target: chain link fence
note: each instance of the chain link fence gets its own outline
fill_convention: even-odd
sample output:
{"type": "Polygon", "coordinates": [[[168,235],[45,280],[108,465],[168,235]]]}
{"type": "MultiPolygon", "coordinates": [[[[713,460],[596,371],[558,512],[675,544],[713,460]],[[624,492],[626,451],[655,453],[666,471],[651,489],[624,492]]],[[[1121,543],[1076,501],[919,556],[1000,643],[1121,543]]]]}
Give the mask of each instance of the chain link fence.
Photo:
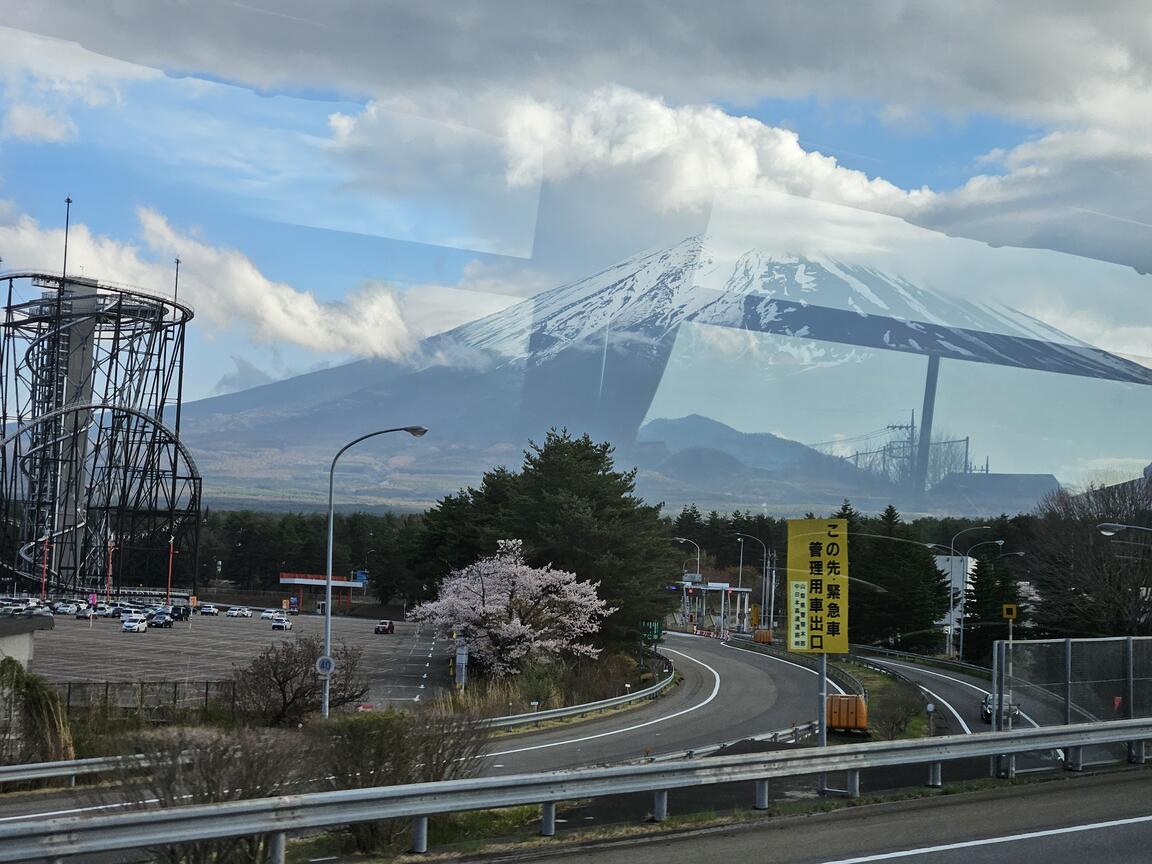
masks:
{"type": "MultiPolygon", "coordinates": [[[[1042,726],[1152,717],[1152,637],[1115,637],[1111,638],[996,641],[993,653],[993,728],[1000,729],[1030,725],[1042,726]]],[[[1071,767],[1123,760],[1143,761],[1143,746],[1135,743],[1128,746],[1095,747],[1082,753],[1068,754],[1071,767]]]]}

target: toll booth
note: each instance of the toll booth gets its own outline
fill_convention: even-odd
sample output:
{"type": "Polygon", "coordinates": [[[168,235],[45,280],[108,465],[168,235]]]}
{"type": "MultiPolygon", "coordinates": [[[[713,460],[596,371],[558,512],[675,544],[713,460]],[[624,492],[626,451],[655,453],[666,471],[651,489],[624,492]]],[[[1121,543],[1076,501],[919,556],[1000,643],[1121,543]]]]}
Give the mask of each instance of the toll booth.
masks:
{"type": "Polygon", "coordinates": [[[735,587],[726,582],[705,582],[695,574],[686,574],[686,578],[680,582],[682,597],[681,611],[686,624],[704,629],[745,633],[750,632],[751,588],[735,587]]]}

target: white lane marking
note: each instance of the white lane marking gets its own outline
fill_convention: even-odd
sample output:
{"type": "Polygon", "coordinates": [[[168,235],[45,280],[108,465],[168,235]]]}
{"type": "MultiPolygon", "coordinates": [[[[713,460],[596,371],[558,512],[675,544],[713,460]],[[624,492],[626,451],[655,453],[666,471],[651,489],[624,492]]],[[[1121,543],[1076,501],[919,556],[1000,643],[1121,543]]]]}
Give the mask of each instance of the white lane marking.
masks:
{"type": "MultiPolygon", "coordinates": [[[[874,657],[872,662],[878,662],[899,668],[910,669],[918,672],[935,676],[969,688],[975,690],[983,695],[989,695],[989,691],[978,686],[965,681],[911,664],[905,664],[884,660],[876,661],[874,657]]],[[[1022,710],[1019,715],[1036,728],[1040,728],[1040,724],[1022,710]]]]}
{"type": "MultiPolygon", "coordinates": [[[[766,654],[750,649],[728,643],[723,643],[724,647],[730,648],[743,651],[765,657],[765,658],[790,665],[809,673],[818,676],[818,671],[794,662],[770,654],[766,654]]],[[[829,677],[828,683],[837,690],[840,694],[845,695],[845,690],[829,677]]]]}
{"type": "Polygon", "coordinates": [[[1054,836],[1140,824],[1152,821],[1151,815],[1091,823],[989,838],[898,851],[823,862],[823,864],[856,864],[935,854],[941,852],[985,846],[995,845],[1054,836]]]}
{"type": "Polygon", "coordinates": [[[714,687],[708,697],[696,704],[677,712],[625,728],[572,739],[489,753],[485,755],[492,757],[507,755],[536,750],[579,743],[625,733],[674,719],[702,708],[714,700],[720,691],[721,676],[715,669],[702,661],[681,652],[665,647],[665,651],[678,655],[707,669],[714,677],[714,687]]]}
{"type": "Polygon", "coordinates": [[[922,685],[917,685],[922,690],[947,708],[953,715],[959,723],[965,734],[973,734],[970,728],[953,705],[936,693],[922,685]]]}

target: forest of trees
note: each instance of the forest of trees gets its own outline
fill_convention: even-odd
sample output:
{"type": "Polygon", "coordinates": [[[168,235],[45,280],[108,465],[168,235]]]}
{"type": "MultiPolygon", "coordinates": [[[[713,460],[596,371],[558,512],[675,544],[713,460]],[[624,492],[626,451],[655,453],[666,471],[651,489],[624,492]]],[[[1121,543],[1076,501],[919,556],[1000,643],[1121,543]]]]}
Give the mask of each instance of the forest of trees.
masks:
{"type": "MultiPolygon", "coordinates": [[[[631,640],[643,619],[675,608],[677,595],[667,587],[697,566],[694,546],[673,542],[679,536],[701,545],[703,575],[712,580],[740,582],[759,598],[764,561],[760,543],[738,541],[738,533],[757,538],[777,553],[780,578],[776,608],[782,613],[787,521],[746,510],[702,513],[692,504],[672,515],[634,496],[635,472],[616,468],[612,445],[554,430],[527,451],[517,471],[502,466],[485,473],[479,486],[448,495],[423,514],[336,514],[333,570],[340,575],[364,568],[380,601],[411,605],[431,599],[444,576],[495,552],[500,539],[521,539],[527,563],[537,567],[549,564],[601,585],[600,596],[620,611],[605,621],[604,640],[631,640]]],[[[1143,482],[1053,494],[1034,513],[979,519],[960,517],[903,517],[891,506],[879,515],[861,514],[847,501],[836,514],[851,523],[851,641],[898,645],[910,650],[938,650],[942,644],[936,624],[949,608],[948,588],[931,555],[944,553],[954,537],[958,555],[970,549],[980,562],[967,596],[954,598],[966,610],[966,656],[980,661],[1005,629],[998,610],[1005,601],[1021,603],[1021,637],[1152,634],[1152,547],[1145,532],[1105,538],[1096,527],[1101,522],[1152,524],[1152,498],[1143,482]]],[[[242,589],[274,589],[279,572],[324,572],[326,515],[211,511],[203,515],[197,584],[204,586],[218,577],[242,589]]],[[[187,584],[190,562],[177,561],[177,580],[187,584]]]]}

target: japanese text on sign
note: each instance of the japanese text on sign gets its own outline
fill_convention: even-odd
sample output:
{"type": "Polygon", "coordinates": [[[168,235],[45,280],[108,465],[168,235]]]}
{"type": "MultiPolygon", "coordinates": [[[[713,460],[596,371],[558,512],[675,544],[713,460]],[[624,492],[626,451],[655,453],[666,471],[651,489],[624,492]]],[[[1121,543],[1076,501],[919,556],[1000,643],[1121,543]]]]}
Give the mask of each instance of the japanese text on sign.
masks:
{"type": "Polygon", "coordinates": [[[842,519],[808,520],[789,520],[788,559],[788,650],[815,653],[848,653],[848,560],[847,521],[842,519]]]}

